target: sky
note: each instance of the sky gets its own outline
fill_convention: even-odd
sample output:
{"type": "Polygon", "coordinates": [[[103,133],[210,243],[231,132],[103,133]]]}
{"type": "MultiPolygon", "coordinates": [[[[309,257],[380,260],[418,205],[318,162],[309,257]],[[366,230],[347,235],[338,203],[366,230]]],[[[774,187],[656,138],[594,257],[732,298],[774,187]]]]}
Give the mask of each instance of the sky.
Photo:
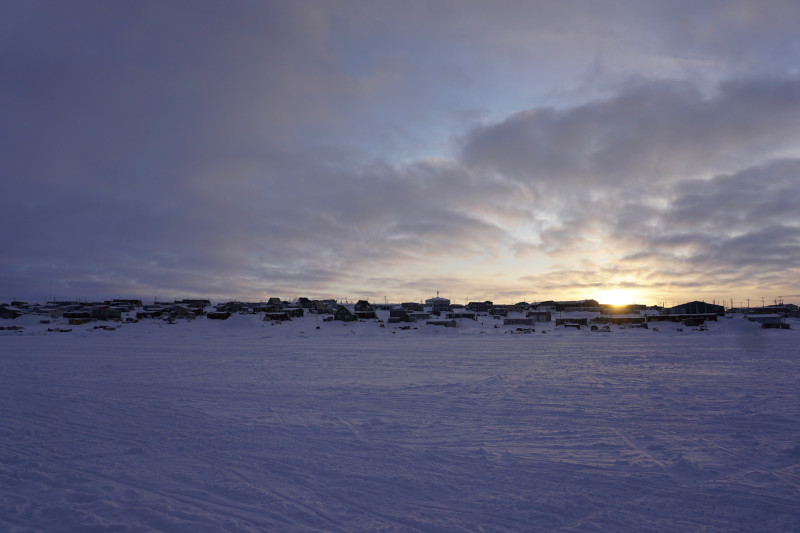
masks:
{"type": "Polygon", "coordinates": [[[10,1],[0,3],[0,160],[2,164],[0,203],[0,300],[208,297],[217,299],[320,298],[416,301],[439,294],[459,303],[475,300],[506,302],[595,298],[603,303],[675,304],[691,300],[758,304],[800,300],[800,7],[796,0],[398,1],[10,1]]]}

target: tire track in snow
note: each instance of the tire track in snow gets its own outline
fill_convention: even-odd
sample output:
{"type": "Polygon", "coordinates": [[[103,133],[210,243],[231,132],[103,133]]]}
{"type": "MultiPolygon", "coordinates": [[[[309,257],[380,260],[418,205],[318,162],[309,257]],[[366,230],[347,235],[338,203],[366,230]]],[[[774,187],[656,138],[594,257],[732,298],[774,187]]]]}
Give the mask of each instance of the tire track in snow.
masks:
{"type": "Polygon", "coordinates": [[[671,479],[675,481],[674,477],[664,462],[658,459],[646,450],[642,449],[638,446],[626,435],[623,432],[616,428],[611,427],[610,429],[619,436],[628,447],[639,454],[647,457],[655,464],[671,479]]]}
{"type": "Polygon", "coordinates": [[[311,513],[317,516],[340,529],[345,529],[340,521],[333,518],[326,513],[303,502],[297,498],[293,498],[276,489],[272,488],[260,487],[256,485],[238,470],[232,469],[230,472],[246,483],[250,487],[259,492],[270,495],[292,505],[302,508],[311,513]]]}

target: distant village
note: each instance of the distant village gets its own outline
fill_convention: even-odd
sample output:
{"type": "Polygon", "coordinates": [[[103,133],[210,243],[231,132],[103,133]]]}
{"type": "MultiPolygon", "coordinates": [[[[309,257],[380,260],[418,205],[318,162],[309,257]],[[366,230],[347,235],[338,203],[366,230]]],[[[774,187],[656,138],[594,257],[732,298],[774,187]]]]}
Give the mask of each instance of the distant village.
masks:
{"type": "MultiPolygon", "coordinates": [[[[569,328],[600,330],[611,325],[648,328],[653,322],[677,322],[689,327],[703,327],[706,322],[715,321],[721,316],[736,314],[759,323],[765,328],[790,328],[785,319],[789,317],[800,317],[798,305],[781,303],[751,308],[730,308],[700,301],[694,301],[671,307],[635,305],[622,306],[604,305],[592,299],[576,301],[547,301],[536,303],[521,302],[510,305],[500,305],[489,301],[473,302],[463,305],[453,303],[448,299],[437,296],[421,302],[406,302],[398,304],[377,304],[362,300],[352,303],[342,303],[332,299],[314,300],[302,297],[290,302],[274,297],[262,302],[232,301],[214,304],[208,299],[185,299],[147,304],[135,299],[116,299],[99,302],[65,301],[48,301],[43,304],[15,301],[0,304],[0,319],[12,321],[24,315],[35,315],[45,325],[55,318],[74,326],[98,321],[98,328],[112,328],[103,324],[118,322],[137,322],[141,320],[161,320],[170,323],[201,318],[209,320],[226,320],[235,314],[258,314],[263,320],[276,324],[313,314],[324,321],[374,321],[383,324],[409,325],[419,323],[432,326],[457,327],[466,320],[494,320],[494,327],[513,327],[522,331],[543,323],[569,328]]],[[[19,325],[5,325],[1,329],[20,329],[19,325]]]]}

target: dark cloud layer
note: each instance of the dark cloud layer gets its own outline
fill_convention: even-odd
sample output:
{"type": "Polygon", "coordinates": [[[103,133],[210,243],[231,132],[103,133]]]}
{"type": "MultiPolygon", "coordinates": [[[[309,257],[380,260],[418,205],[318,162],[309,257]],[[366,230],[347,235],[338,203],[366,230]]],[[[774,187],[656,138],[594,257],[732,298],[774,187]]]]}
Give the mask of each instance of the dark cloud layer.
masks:
{"type": "Polygon", "coordinates": [[[483,2],[231,2],[10,2],[0,7],[0,156],[3,190],[0,200],[0,301],[16,296],[42,299],[52,290],[61,297],[209,295],[213,297],[328,296],[420,298],[439,288],[463,296],[516,299],[532,294],[569,298],[619,286],[651,298],[670,296],[796,294],[800,191],[800,39],[794,27],[800,8],[793,2],[771,2],[763,9],[750,2],[636,2],[620,0],[588,5],[565,2],[504,2],[490,8],[483,2]]]}

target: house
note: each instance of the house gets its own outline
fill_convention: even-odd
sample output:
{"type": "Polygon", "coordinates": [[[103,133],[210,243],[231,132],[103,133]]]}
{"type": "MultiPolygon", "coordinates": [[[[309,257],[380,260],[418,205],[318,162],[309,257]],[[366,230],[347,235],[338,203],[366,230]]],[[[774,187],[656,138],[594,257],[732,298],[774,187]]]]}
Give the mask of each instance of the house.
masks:
{"type": "Polygon", "coordinates": [[[798,307],[792,304],[778,304],[774,305],[770,305],[763,307],[749,309],[748,315],[759,314],[778,314],[785,318],[789,316],[797,316],[798,307]]]}
{"type": "Polygon", "coordinates": [[[224,303],[216,306],[216,312],[241,313],[246,313],[250,312],[250,307],[244,302],[233,301],[231,302],[224,303]]]}
{"type": "Polygon", "coordinates": [[[645,316],[637,313],[630,313],[626,314],[615,314],[598,317],[592,320],[593,323],[606,324],[612,324],[620,326],[644,326],[646,322],[645,316]]]}
{"type": "Polygon", "coordinates": [[[324,299],[320,301],[320,302],[332,312],[337,306],[338,305],[336,300],[334,299],[324,299]]]}
{"type": "Polygon", "coordinates": [[[643,315],[647,323],[654,322],[661,322],[665,321],[672,322],[681,322],[685,324],[688,319],[692,323],[698,321],[698,320],[703,322],[708,321],[717,321],[718,317],[717,313],[698,313],[696,314],[649,314],[643,315]]]}
{"type": "Polygon", "coordinates": [[[601,310],[600,304],[595,299],[587,299],[589,300],[567,301],[554,301],[550,300],[539,303],[536,307],[540,310],[545,311],[574,312],[600,312],[601,310]]]}
{"type": "Polygon", "coordinates": [[[550,311],[528,311],[525,317],[534,319],[535,322],[548,322],[552,320],[552,316],[550,311]]]}
{"type": "Polygon", "coordinates": [[[206,299],[183,299],[174,303],[181,304],[194,309],[203,309],[211,306],[210,300],[206,299]]]}
{"type": "Polygon", "coordinates": [[[507,306],[501,305],[497,305],[492,308],[491,313],[493,317],[507,317],[508,315],[508,310],[507,306]]]}
{"type": "Polygon", "coordinates": [[[428,325],[434,325],[448,327],[457,327],[457,323],[456,320],[451,319],[449,320],[429,320],[425,323],[428,325]]]}
{"type": "Polygon", "coordinates": [[[392,309],[389,314],[388,323],[413,322],[407,310],[402,308],[400,309],[392,309]]]}
{"type": "Polygon", "coordinates": [[[168,314],[170,319],[186,319],[191,320],[197,317],[197,313],[194,308],[184,305],[178,304],[174,304],[168,309],[168,314]]]}
{"type": "Polygon", "coordinates": [[[704,326],[705,322],[705,319],[701,317],[690,317],[683,320],[682,322],[685,326],[692,327],[704,326]]]}
{"type": "Polygon", "coordinates": [[[263,320],[266,321],[278,321],[276,322],[285,321],[291,321],[290,314],[286,310],[282,311],[271,312],[265,313],[263,320]]]}
{"type": "Polygon", "coordinates": [[[414,302],[405,302],[401,303],[401,307],[406,310],[412,312],[423,312],[424,308],[422,304],[414,302]]]}
{"type": "Polygon", "coordinates": [[[215,312],[210,312],[206,315],[208,319],[217,320],[226,320],[231,316],[231,312],[217,311],[213,311],[215,312]]]}
{"type": "Polygon", "coordinates": [[[555,323],[556,327],[562,325],[566,327],[575,327],[575,325],[579,325],[588,326],[588,318],[582,318],[575,317],[573,318],[556,318],[555,323]]]}
{"type": "Polygon", "coordinates": [[[504,326],[512,325],[523,326],[534,326],[534,318],[506,318],[502,321],[504,326]]]}
{"type": "Polygon", "coordinates": [[[556,302],[551,300],[540,302],[538,304],[534,304],[533,307],[541,311],[560,311],[556,302]]]}
{"type": "Polygon", "coordinates": [[[464,311],[462,312],[458,312],[448,313],[446,316],[447,319],[464,319],[464,318],[473,320],[477,320],[477,314],[474,312],[464,311]]]}
{"type": "Polygon", "coordinates": [[[762,328],[767,329],[789,329],[789,325],[784,322],[782,314],[757,314],[749,315],[746,317],[749,321],[761,324],[762,328]]]}
{"type": "Polygon", "coordinates": [[[102,306],[97,306],[91,309],[91,318],[99,320],[121,320],[121,313],[119,309],[109,306],[106,305],[102,306]]]}
{"type": "Polygon", "coordinates": [[[351,311],[345,306],[340,304],[334,313],[333,319],[347,322],[352,321],[357,321],[358,317],[351,311]]]}
{"type": "Polygon", "coordinates": [[[67,319],[92,319],[92,312],[87,310],[82,310],[80,311],[74,311],[64,312],[62,316],[67,319]]]}
{"type": "Polygon", "coordinates": [[[47,316],[51,318],[59,318],[63,316],[64,310],[58,307],[47,306],[45,307],[41,307],[36,311],[38,315],[39,314],[47,316]]]}
{"type": "Polygon", "coordinates": [[[469,302],[466,307],[466,309],[477,313],[487,313],[491,311],[494,305],[492,301],[485,301],[483,302],[469,302]]]}
{"type": "Polygon", "coordinates": [[[105,303],[114,307],[126,308],[125,311],[133,311],[137,308],[141,308],[143,305],[141,300],[135,299],[114,299],[106,302],[105,303]]]}
{"type": "Polygon", "coordinates": [[[669,309],[668,310],[668,314],[675,315],[689,315],[708,314],[712,313],[722,317],[725,312],[724,306],[711,304],[699,301],[694,301],[675,306],[669,309]]]}
{"type": "Polygon", "coordinates": [[[319,314],[326,314],[331,313],[331,307],[323,301],[313,300],[311,303],[309,310],[310,313],[319,314]]]}
{"type": "Polygon", "coordinates": [[[358,300],[354,307],[355,312],[374,312],[375,310],[373,306],[369,304],[368,300],[358,300]]]}
{"type": "Polygon", "coordinates": [[[0,319],[15,319],[23,314],[22,310],[12,306],[5,306],[0,308],[0,319]]]}

